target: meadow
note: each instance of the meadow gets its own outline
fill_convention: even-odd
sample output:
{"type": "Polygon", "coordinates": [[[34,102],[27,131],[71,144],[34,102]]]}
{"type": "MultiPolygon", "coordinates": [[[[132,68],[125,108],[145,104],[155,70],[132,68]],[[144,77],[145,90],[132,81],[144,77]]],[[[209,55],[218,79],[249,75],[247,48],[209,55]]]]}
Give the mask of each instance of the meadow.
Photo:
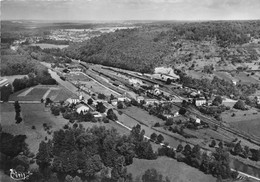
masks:
{"type": "Polygon", "coordinates": [[[167,175],[170,180],[170,181],[187,182],[215,182],[216,178],[212,177],[211,175],[207,175],[195,168],[191,167],[184,163],[178,162],[174,159],[169,158],[165,157],[159,157],[158,159],[154,160],[134,159],[134,163],[127,167],[128,172],[132,173],[134,179],[142,179],[142,175],[144,174],[146,170],[153,168],[155,169],[165,177],[166,177],[167,175]]]}
{"type": "Polygon", "coordinates": [[[233,109],[229,111],[226,111],[221,115],[224,122],[225,120],[230,126],[249,134],[252,134],[256,136],[260,137],[260,112],[259,112],[255,109],[250,108],[252,109],[244,111],[233,109]]]}

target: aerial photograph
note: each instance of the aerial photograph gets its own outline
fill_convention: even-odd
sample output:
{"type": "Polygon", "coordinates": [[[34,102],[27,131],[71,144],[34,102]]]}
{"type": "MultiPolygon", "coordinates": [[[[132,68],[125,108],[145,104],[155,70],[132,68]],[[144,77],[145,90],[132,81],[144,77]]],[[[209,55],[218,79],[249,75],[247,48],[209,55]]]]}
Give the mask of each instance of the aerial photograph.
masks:
{"type": "Polygon", "coordinates": [[[0,0],[1,27],[0,74],[0,182],[231,182],[260,182],[260,0],[0,0]]]}

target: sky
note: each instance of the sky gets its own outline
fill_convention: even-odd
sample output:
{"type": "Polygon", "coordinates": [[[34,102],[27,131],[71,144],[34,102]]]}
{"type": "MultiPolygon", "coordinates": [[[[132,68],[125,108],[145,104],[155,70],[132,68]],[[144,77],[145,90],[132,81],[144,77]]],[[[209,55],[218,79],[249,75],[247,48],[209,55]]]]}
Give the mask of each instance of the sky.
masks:
{"type": "Polygon", "coordinates": [[[102,21],[119,20],[237,20],[260,19],[260,0],[1,0],[1,19],[4,20],[98,20],[102,21]]]}

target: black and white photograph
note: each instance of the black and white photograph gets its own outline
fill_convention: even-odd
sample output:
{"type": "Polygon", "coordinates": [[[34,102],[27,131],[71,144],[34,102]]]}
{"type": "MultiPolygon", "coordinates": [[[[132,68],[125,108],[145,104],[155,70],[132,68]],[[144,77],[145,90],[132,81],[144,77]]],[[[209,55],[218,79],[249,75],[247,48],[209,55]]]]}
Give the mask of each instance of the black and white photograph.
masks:
{"type": "Polygon", "coordinates": [[[260,0],[0,0],[0,40],[0,182],[260,182],[260,0]]]}

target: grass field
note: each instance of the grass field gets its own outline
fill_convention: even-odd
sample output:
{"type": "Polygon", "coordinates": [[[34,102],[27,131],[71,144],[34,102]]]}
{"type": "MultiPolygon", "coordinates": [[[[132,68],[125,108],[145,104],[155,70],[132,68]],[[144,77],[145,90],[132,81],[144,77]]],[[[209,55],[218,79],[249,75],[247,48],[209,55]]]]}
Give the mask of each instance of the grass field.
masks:
{"type": "Polygon", "coordinates": [[[146,170],[153,168],[160,172],[165,178],[167,175],[171,182],[215,182],[216,178],[212,177],[211,175],[207,175],[203,173],[197,169],[189,166],[184,163],[177,162],[176,160],[165,157],[160,157],[156,160],[152,160],[136,159],[135,158],[133,164],[127,167],[127,171],[133,174],[133,178],[136,179],[141,179],[146,170]]]}
{"type": "MultiPolygon", "coordinates": [[[[49,108],[45,108],[43,104],[21,104],[21,116],[24,120],[19,124],[15,124],[15,113],[13,104],[7,103],[0,103],[1,117],[1,124],[4,131],[15,135],[19,134],[23,134],[27,135],[26,143],[28,143],[30,150],[36,154],[38,151],[39,143],[47,137],[48,138],[52,138],[52,135],[48,135],[46,131],[44,131],[43,127],[43,123],[52,126],[51,130],[53,131],[61,129],[64,125],[70,123],[61,116],[56,116],[58,117],[53,116],[49,110],[49,108]],[[36,129],[32,129],[32,126],[35,126],[36,129]]],[[[97,122],[98,123],[82,122],[82,123],[85,128],[91,127],[95,125],[100,126],[104,126],[109,129],[114,128],[121,134],[129,134],[129,130],[125,129],[114,122],[110,121],[111,122],[106,124],[97,122]]]]}
{"type": "Polygon", "coordinates": [[[240,130],[257,136],[260,137],[260,112],[258,112],[254,109],[246,110],[247,111],[242,111],[234,109],[233,109],[229,111],[226,111],[221,115],[223,120],[230,124],[230,126],[240,130]],[[235,116],[231,117],[234,112],[235,116]]]}
{"type": "Polygon", "coordinates": [[[15,124],[15,113],[13,104],[7,103],[3,103],[0,105],[1,107],[1,122],[3,129],[3,131],[14,134],[14,135],[21,134],[25,134],[27,137],[26,142],[28,143],[29,147],[29,148],[33,153],[37,153],[39,145],[39,143],[46,137],[51,138],[51,135],[48,135],[46,131],[44,131],[43,127],[43,123],[45,123],[52,126],[52,130],[55,130],[61,128],[68,121],[60,117],[54,117],[44,106],[44,104],[20,104],[21,106],[21,115],[23,119],[22,123],[18,124],[15,124]],[[32,129],[32,125],[36,127],[36,130],[32,129]]]}
{"type": "Polygon", "coordinates": [[[163,124],[166,122],[164,121],[163,120],[158,118],[158,117],[151,115],[146,111],[134,106],[130,107],[129,107],[125,109],[123,109],[124,113],[128,114],[135,118],[135,119],[140,120],[149,126],[154,126],[154,124],[158,122],[158,123],[163,124]]]}
{"type": "Polygon", "coordinates": [[[259,80],[257,80],[254,78],[249,74],[249,76],[247,76],[248,74],[249,73],[239,72],[239,74],[237,74],[233,77],[237,79],[237,80],[241,80],[241,83],[259,83],[259,80]]]}
{"type": "Polygon", "coordinates": [[[221,79],[224,79],[226,81],[230,81],[231,82],[233,80],[237,80],[238,82],[238,80],[232,77],[229,73],[225,72],[220,72],[214,71],[214,73],[213,71],[214,75],[221,79]]]}
{"type": "MultiPolygon", "coordinates": [[[[152,133],[156,133],[157,135],[161,134],[150,127],[152,126],[146,126],[139,123],[136,119],[132,118],[125,114],[119,114],[115,109],[114,111],[117,116],[118,116],[118,120],[125,125],[131,128],[139,124],[141,125],[141,128],[145,130],[145,135],[149,137],[152,133]]],[[[164,141],[169,143],[170,146],[177,147],[177,146],[180,142],[169,136],[162,134],[164,138],[164,141]]],[[[138,120],[142,122],[144,122],[143,120],[139,118],[138,120]]]]}

